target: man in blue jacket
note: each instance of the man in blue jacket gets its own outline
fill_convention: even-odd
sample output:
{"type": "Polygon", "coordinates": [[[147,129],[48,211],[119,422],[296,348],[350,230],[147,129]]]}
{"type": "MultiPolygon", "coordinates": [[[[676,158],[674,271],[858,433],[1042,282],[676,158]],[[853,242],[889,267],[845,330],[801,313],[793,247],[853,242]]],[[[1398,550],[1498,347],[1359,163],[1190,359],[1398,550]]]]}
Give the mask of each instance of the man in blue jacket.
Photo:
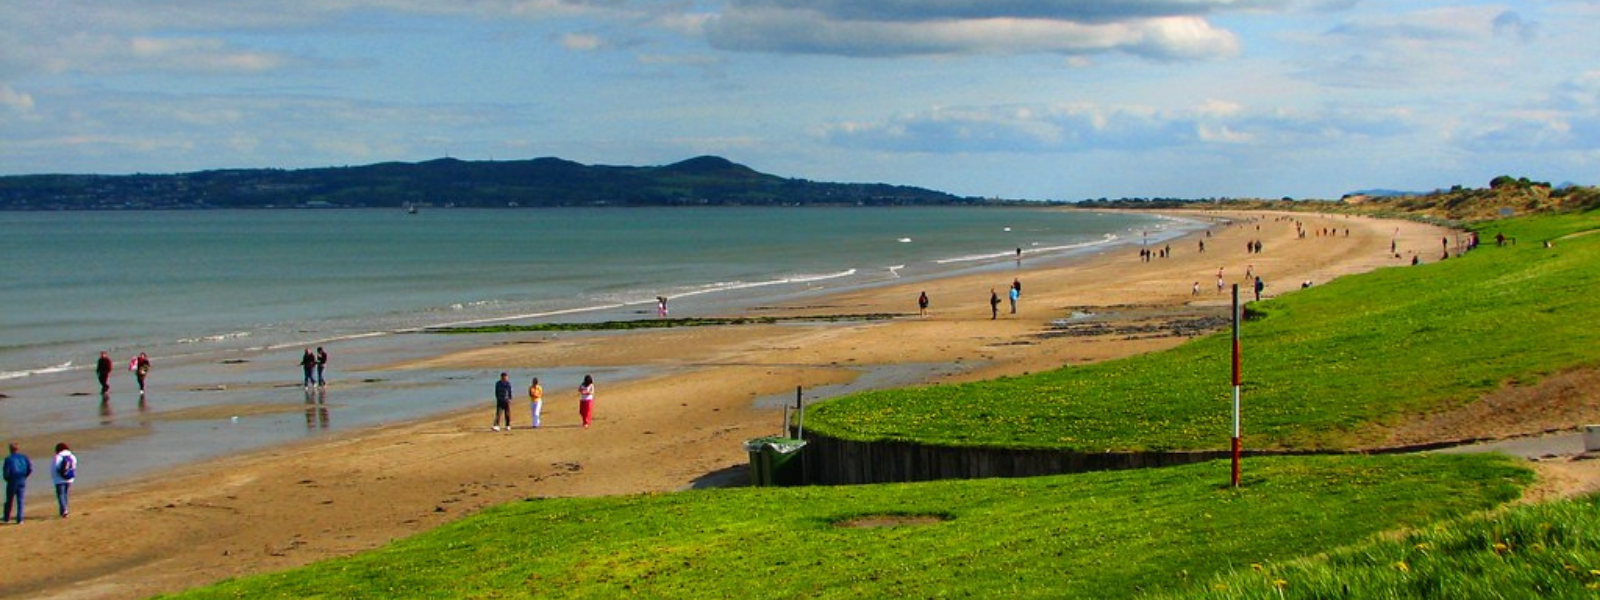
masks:
{"type": "Polygon", "coordinates": [[[21,454],[17,443],[10,443],[9,448],[10,453],[5,459],[3,465],[3,476],[5,483],[4,518],[0,520],[0,524],[11,518],[13,504],[15,500],[16,514],[15,522],[19,524],[23,522],[23,500],[26,480],[32,473],[31,463],[25,455],[21,454]]]}

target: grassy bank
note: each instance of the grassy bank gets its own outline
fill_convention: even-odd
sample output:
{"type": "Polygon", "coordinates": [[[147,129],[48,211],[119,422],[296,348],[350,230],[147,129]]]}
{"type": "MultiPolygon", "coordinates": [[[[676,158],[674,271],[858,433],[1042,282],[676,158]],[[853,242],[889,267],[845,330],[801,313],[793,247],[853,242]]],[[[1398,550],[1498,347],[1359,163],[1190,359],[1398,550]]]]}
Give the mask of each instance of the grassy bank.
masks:
{"type": "Polygon", "coordinates": [[[1295,598],[1406,598],[1452,600],[1484,600],[1508,598],[1591,599],[1600,594],[1600,495],[1517,508],[1502,512],[1449,520],[1394,539],[1376,539],[1335,550],[1324,555],[1284,562],[1268,561],[1256,569],[1237,569],[1193,590],[1157,596],[1168,600],[1195,599],[1237,600],[1295,598]]]}
{"type": "Polygon", "coordinates": [[[180,598],[303,598],[674,597],[678,598],[1023,597],[1129,598],[1143,592],[1210,586],[1215,576],[1255,564],[1287,562],[1306,553],[1359,541],[1385,531],[1478,511],[1514,498],[1532,474],[1503,456],[1421,456],[1274,458],[1249,461],[1245,488],[1227,489],[1228,463],[1038,478],[825,488],[751,488],[590,499],[541,499],[501,506],[382,549],[285,573],[248,578],[182,594],[180,598]],[[845,527],[849,523],[899,526],[845,527]]]}
{"type": "MultiPolygon", "coordinates": [[[[1254,448],[1349,448],[1373,442],[1380,424],[1469,402],[1509,381],[1530,382],[1545,374],[1600,362],[1600,304],[1592,297],[1600,287],[1600,235],[1569,235],[1600,229],[1600,213],[1510,220],[1483,225],[1485,245],[1463,257],[1415,267],[1398,267],[1346,278],[1251,305],[1255,317],[1243,326],[1245,445],[1254,448]],[[1497,232],[1516,239],[1516,244],[1497,248],[1493,239],[1497,232]]],[[[1103,450],[1217,449],[1227,447],[1231,419],[1230,338],[1222,333],[1164,352],[997,381],[861,393],[822,404],[806,416],[810,431],[853,440],[899,440],[942,445],[1103,450]]]]}

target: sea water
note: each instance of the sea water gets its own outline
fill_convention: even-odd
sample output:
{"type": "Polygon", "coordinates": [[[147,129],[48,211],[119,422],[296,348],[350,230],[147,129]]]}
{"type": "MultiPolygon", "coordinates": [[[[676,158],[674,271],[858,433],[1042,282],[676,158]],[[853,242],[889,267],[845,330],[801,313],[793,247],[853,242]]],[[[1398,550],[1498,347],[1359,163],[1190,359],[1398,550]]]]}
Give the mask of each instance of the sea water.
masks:
{"type": "Polygon", "coordinates": [[[731,314],[760,304],[833,291],[1011,265],[1020,249],[1027,260],[1098,251],[1124,244],[1156,243],[1193,225],[1147,215],[1044,209],[955,207],[611,208],[369,210],[246,210],[72,212],[0,212],[0,394],[0,437],[103,427],[143,427],[147,433],[118,444],[115,462],[124,474],[341,427],[363,426],[457,408],[486,395],[462,390],[493,373],[363,373],[364,385],[343,384],[301,397],[298,363],[302,347],[329,346],[335,373],[350,373],[483,341],[406,333],[432,326],[503,322],[587,321],[654,317],[656,296],[668,297],[672,316],[731,314]],[[255,405],[304,402],[307,411],[218,419],[161,419],[159,415],[221,404],[255,405]],[[138,352],[150,353],[159,390],[135,402],[125,363],[138,352]],[[102,402],[92,372],[100,350],[114,357],[113,397],[102,402]]]}

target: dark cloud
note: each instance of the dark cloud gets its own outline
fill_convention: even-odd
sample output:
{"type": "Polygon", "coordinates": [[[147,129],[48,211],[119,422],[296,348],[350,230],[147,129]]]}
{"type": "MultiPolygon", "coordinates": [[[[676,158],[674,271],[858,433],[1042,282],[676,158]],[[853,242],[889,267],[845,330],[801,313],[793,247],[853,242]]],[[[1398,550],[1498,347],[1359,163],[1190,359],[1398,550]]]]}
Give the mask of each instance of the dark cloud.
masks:
{"type": "Polygon", "coordinates": [[[1529,42],[1537,38],[1539,28],[1536,23],[1524,20],[1518,13],[1509,10],[1501,13],[1493,19],[1492,24],[1493,31],[1496,36],[1512,39],[1523,42],[1529,42]]]}

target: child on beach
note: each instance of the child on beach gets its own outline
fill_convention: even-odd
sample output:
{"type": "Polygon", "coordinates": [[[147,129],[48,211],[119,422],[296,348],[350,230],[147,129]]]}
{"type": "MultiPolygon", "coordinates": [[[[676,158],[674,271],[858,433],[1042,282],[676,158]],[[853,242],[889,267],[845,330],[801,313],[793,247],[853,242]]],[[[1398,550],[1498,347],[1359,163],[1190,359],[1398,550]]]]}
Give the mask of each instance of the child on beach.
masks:
{"type": "Polygon", "coordinates": [[[533,377],[528,391],[531,407],[531,420],[533,428],[539,428],[541,424],[543,390],[538,377],[533,377]]]}
{"type": "Polygon", "coordinates": [[[579,396],[579,413],[582,420],[582,426],[587,429],[592,421],[592,407],[595,393],[592,375],[585,375],[583,382],[578,388],[579,396]]]}

